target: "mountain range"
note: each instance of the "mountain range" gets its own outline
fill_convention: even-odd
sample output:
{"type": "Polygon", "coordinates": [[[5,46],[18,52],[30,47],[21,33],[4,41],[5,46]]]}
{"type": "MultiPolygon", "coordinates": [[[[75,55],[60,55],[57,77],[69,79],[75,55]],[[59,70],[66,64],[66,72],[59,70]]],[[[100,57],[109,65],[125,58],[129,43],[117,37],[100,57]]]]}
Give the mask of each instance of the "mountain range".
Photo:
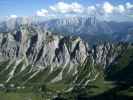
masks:
{"type": "Polygon", "coordinates": [[[117,98],[116,100],[127,100],[127,98],[132,98],[132,92],[133,76],[132,72],[133,58],[132,29],[133,27],[131,22],[104,22],[98,21],[95,17],[83,18],[76,17],[76,18],[63,19],[59,19],[51,20],[40,22],[25,21],[20,19],[14,19],[10,21],[2,22],[0,25],[0,90],[7,92],[22,91],[39,93],[42,98],[60,100],[99,100],[100,97],[102,100],[106,99],[105,97],[110,100],[114,100],[113,98],[117,98]]]}
{"type": "Polygon", "coordinates": [[[67,36],[72,35],[74,35],[79,36],[83,38],[83,40],[87,40],[88,41],[91,43],[94,43],[98,41],[114,41],[118,42],[123,41],[131,42],[133,41],[132,36],[133,38],[133,32],[132,34],[133,28],[133,23],[131,22],[122,22],[98,20],[98,18],[94,16],[90,16],[86,17],[70,17],[54,19],[44,19],[40,17],[24,17],[9,19],[1,22],[0,25],[0,32],[10,31],[14,30],[19,26],[25,24],[39,26],[43,30],[48,30],[54,33],[56,33],[67,36]],[[108,38],[103,38],[106,36],[108,38]],[[94,42],[91,42],[89,41],[93,41],[94,42]]]}

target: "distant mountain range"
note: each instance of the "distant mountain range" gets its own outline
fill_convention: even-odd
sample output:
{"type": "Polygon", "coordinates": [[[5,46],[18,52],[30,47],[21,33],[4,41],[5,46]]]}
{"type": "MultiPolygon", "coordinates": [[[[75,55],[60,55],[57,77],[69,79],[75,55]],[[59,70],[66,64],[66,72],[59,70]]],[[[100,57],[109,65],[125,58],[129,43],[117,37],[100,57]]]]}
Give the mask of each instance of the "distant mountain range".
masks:
{"type": "Polygon", "coordinates": [[[82,37],[83,39],[88,40],[98,40],[105,41],[103,40],[112,41],[131,41],[129,42],[133,41],[133,22],[117,22],[109,21],[111,22],[104,21],[100,21],[98,20],[94,17],[76,17],[72,18],[60,19],[51,20],[44,22],[43,21],[40,25],[41,27],[47,29],[45,30],[49,30],[53,32],[62,33],[65,35],[77,35],[82,37]],[[106,37],[108,38],[105,38],[106,37]]]}
{"type": "Polygon", "coordinates": [[[100,41],[122,41],[133,42],[133,22],[116,22],[112,21],[106,22],[108,21],[103,21],[97,20],[97,18],[93,16],[91,17],[69,17],[56,19],[52,19],[46,20],[32,17],[30,18],[19,18],[9,19],[0,23],[0,32],[11,31],[17,29],[20,25],[24,25],[25,24],[39,26],[42,30],[46,30],[50,31],[54,33],[56,33],[67,36],[70,35],[74,35],[82,37],[83,39],[94,43],[100,41]]]}

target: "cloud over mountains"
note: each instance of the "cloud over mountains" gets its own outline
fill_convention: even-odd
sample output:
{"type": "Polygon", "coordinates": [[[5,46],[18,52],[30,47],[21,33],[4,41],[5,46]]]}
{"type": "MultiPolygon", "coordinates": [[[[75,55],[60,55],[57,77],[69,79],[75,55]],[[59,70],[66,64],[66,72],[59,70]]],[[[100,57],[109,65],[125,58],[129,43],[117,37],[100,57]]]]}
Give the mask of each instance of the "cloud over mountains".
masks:
{"type": "Polygon", "coordinates": [[[48,10],[44,9],[40,9],[42,10],[38,10],[37,13],[38,16],[47,16],[48,14],[48,10]]]}
{"type": "MultiPolygon", "coordinates": [[[[52,5],[49,5],[47,8],[45,7],[37,10],[33,15],[38,16],[50,18],[55,18],[62,17],[66,16],[65,17],[71,16],[69,17],[74,16],[88,16],[88,15],[92,16],[94,15],[98,17],[98,18],[110,20],[131,20],[129,21],[133,20],[133,4],[129,2],[123,3],[124,4],[120,4],[116,3],[118,4],[111,3],[107,1],[104,2],[99,4],[98,3],[94,4],[83,5],[82,3],[76,2],[67,3],[67,2],[60,1],[52,5]]],[[[7,17],[11,18],[17,18],[18,16],[14,14],[12,14],[7,17]]]]}
{"type": "Polygon", "coordinates": [[[36,13],[37,16],[50,16],[63,14],[64,16],[67,15],[71,14],[75,15],[73,14],[77,15],[75,14],[89,15],[93,15],[95,14],[106,17],[108,14],[108,16],[111,15],[124,15],[126,16],[130,11],[130,13],[133,12],[133,4],[132,4],[129,2],[128,2],[124,4],[120,4],[116,5],[112,4],[109,2],[107,2],[107,1],[101,4],[98,4],[85,6],[79,3],[75,2],[70,3],[66,3],[61,1],[62,2],[57,2],[56,4],[52,5],[50,5],[46,10],[45,8],[43,9],[38,10],[36,13]]]}

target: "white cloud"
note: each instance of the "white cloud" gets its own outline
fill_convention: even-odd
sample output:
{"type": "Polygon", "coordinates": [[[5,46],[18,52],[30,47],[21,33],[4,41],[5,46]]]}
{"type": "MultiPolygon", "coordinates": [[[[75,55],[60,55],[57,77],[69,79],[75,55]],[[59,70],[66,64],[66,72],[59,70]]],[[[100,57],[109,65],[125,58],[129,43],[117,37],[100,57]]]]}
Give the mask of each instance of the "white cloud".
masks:
{"type": "Polygon", "coordinates": [[[133,9],[133,4],[132,4],[129,2],[126,3],[126,8],[129,9],[133,9]]]}
{"type": "Polygon", "coordinates": [[[96,10],[95,6],[88,6],[88,10],[91,11],[95,11],[96,10]]]}
{"type": "Polygon", "coordinates": [[[103,7],[102,7],[105,13],[108,14],[113,14],[114,12],[117,13],[124,13],[126,10],[125,6],[121,4],[119,5],[112,5],[111,3],[107,2],[106,1],[103,5],[103,7]]]}
{"type": "Polygon", "coordinates": [[[36,14],[38,16],[48,16],[48,10],[44,9],[40,9],[42,10],[38,10],[36,14]]]}
{"type": "Polygon", "coordinates": [[[37,11],[36,15],[39,16],[46,16],[50,18],[50,17],[53,18],[57,17],[74,16],[78,16],[82,15],[80,16],[96,15],[96,16],[105,18],[110,19],[113,17],[114,20],[116,16],[116,19],[120,17],[117,16],[120,16],[122,18],[121,16],[126,17],[128,13],[131,13],[133,8],[133,4],[132,4],[129,2],[128,2],[124,4],[119,4],[115,5],[110,3],[110,2],[107,1],[101,4],[98,4],[85,6],[79,3],[75,2],[70,3],[66,3],[62,1],[60,1],[55,4],[48,7],[48,9],[42,9],[37,11]]]}
{"type": "Polygon", "coordinates": [[[82,13],[84,11],[84,7],[78,3],[75,2],[70,4],[62,2],[58,2],[58,3],[52,6],[50,6],[50,8],[53,12],[58,13],[82,13]]]}
{"type": "Polygon", "coordinates": [[[97,10],[95,6],[88,6],[86,11],[85,9],[85,13],[90,14],[95,14],[97,10]]]}
{"type": "Polygon", "coordinates": [[[108,2],[105,2],[103,5],[103,9],[105,13],[112,13],[114,9],[114,6],[108,2]]]}
{"type": "Polygon", "coordinates": [[[17,18],[17,15],[13,15],[15,14],[8,16],[11,18],[17,18]]]}
{"type": "Polygon", "coordinates": [[[116,12],[121,13],[125,12],[126,10],[124,6],[125,5],[117,5],[119,6],[115,7],[116,12]]]}

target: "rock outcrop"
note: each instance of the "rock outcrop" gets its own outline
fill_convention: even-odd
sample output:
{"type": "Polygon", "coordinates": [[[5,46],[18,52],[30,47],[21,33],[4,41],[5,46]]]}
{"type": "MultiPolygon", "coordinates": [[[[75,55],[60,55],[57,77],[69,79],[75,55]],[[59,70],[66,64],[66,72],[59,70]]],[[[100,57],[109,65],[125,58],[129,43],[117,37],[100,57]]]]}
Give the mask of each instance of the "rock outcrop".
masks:
{"type": "MultiPolygon", "coordinates": [[[[96,65],[104,66],[102,67],[105,69],[110,66],[110,65],[122,52],[126,47],[122,44],[118,44],[116,45],[109,43],[102,44],[96,45],[92,47],[90,46],[80,38],[78,37],[70,37],[72,36],[65,37],[53,34],[51,32],[43,31],[38,27],[32,26],[23,25],[16,30],[6,33],[0,33],[0,57],[1,62],[5,60],[5,59],[11,61],[6,65],[8,65],[6,70],[7,70],[11,67],[12,70],[9,71],[9,76],[7,80],[5,81],[9,82],[15,75],[15,70],[20,66],[19,73],[28,68],[25,66],[31,65],[29,72],[34,72],[27,78],[31,78],[35,76],[38,72],[47,68],[50,70],[46,73],[55,73],[55,69],[57,72],[57,69],[61,68],[60,72],[59,70],[59,76],[58,74],[56,78],[54,78],[52,82],[58,81],[63,79],[63,72],[67,73],[71,73],[73,78],[73,75],[77,75],[79,70],[78,66],[85,64],[86,60],[90,62],[88,66],[89,67],[94,67],[96,65]],[[18,65],[21,61],[22,65],[23,66],[18,65]],[[15,64],[11,65],[13,60],[15,64]]],[[[88,72],[88,74],[90,73],[92,72],[88,72]]],[[[94,70],[93,68],[91,69],[94,70]]],[[[97,75],[99,74],[94,74],[97,75]]]]}

